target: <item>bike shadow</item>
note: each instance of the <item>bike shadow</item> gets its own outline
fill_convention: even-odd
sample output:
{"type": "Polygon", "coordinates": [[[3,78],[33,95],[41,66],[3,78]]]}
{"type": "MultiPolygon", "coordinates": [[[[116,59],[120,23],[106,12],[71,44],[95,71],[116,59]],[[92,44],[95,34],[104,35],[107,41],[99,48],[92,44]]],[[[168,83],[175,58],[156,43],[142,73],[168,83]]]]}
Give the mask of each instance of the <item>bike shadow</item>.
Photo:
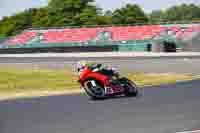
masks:
{"type": "Polygon", "coordinates": [[[96,99],[88,98],[92,101],[105,101],[117,99],[138,99],[142,98],[144,94],[142,93],[144,92],[140,92],[137,96],[130,96],[130,97],[122,95],[114,96],[105,97],[105,98],[96,99]]]}

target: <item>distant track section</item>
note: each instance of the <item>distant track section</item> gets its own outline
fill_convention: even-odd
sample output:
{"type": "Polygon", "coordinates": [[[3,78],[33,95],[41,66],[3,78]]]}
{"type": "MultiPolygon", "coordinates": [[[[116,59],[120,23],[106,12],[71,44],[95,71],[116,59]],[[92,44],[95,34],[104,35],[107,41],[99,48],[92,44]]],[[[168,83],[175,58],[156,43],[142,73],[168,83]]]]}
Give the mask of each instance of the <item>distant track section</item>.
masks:
{"type": "Polygon", "coordinates": [[[74,57],[81,58],[94,57],[96,58],[101,57],[99,58],[106,57],[133,57],[150,58],[157,58],[164,57],[171,58],[169,57],[177,58],[182,57],[180,58],[187,57],[200,57],[200,52],[189,52],[171,53],[161,53],[143,52],[85,52],[83,53],[47,53],[29,54],[6,54],[0,55],[0,59],[2,57],[23,57],[21,58],[28,57],[38,58],[55,57],[64,57],[69,58],[74,57]]]}
{"type": "Polygon", "coordinates": [[[190,73],[196,75],[200,75],[200,70],[199,68],[200,64],[200,60],[199,56],[188,56],[182,57],[180,56],[162,57],[159,56],[155,57],[150,56],[150,57],[139,56],[135,57],[136,56],[130,57],[122,57],[118,56],[112,57],[113,56],[108,57],[107,58],[105,53],[101,53],[102,57],[90,57],[82,55],[77,57],[73,57],[68,55],[64,57],[56,55],[54,56],[45,56],[41,54],[36,57],[32,57],[28,55],[23,56],[19,57],[5,56],[7,57],[0,57],[0,67],[8,67],[33,68],[37,67],[41,68],[60,69],[68,69],[76,71],[75,70],[77,61],[84,60],[94,61],[100,63],[101,63],[112,66],[120,70],[121,71],[141,72],[156,73],[172,73],[170,72],[179,73],[190,73]]]}

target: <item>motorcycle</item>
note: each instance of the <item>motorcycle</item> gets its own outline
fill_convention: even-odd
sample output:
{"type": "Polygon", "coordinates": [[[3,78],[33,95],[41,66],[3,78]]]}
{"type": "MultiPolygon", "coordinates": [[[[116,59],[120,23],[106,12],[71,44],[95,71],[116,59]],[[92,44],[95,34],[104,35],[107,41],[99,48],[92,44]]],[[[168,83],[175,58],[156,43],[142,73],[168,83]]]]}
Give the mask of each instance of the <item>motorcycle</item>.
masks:
{"type": "Polygon", "coordinates": [[[138,88],[136,84],[132,81],[124,77],[120,77],[119,73],[117,71],[104,69],[99,69],[101,66],[101,64],[98,64],[96,68],[97,69],[92,70],[91,68],[87,67],[85,67],[79,75],[79,79],[78,81],[83,89],[84,89],[86,93],[90,98],[95,99],[102,99],[114,96],[124,95],[128,97],[136,97],[138,94],[138,88]]]}

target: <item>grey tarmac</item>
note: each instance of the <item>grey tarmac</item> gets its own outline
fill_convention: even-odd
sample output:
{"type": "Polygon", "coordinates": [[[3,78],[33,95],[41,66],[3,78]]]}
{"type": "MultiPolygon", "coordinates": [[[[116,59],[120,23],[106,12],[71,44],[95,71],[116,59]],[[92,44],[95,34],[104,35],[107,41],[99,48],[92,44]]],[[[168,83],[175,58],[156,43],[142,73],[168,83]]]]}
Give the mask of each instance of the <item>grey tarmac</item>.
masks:
{"type": "Polygon", "coordinates": [[[95,61],[100,63],[104,63],[108,65],[113,66],[120,70],[121,71],[125,71],[129,72],[131,71],[140,72],[161,73],[166,73],[170,72],[179,73],[190,73],[195,75],[199,75],[200,73],[200,58],[192,57],[184,57],[186,58],[178,57],[168,57],[156,58],[158,57],[152,58],[130,57],[115,57],[85,58],[75,58],[77,57],[72,58],[58,57],[59,58],[54,57],[50,58],[18,58],[8,57],[2,58],[1,56],[0,61],[0,66],[6,66],[33,67],[51,68],[54,69],[64,69],[68,68],[74,71],[75,71],[76,62],[80,60],[84,60],[95,61]]]}
{"type": "Polygon", "coordinates": [[[93,101],[89,100],[85,95],[68,95],[45,97],[29,99],[23,99],[3,101],[0,102],[0,133],[172,133],[184,131],[196,130],[200,129],[200,80],[191,81],[172,85],[167,85],[145,88],[143,91],[142,95],[136,98],[128,98],[122,97],[107,99],[108,100],[93,101]]]}
{"type": "MultiPolygon", "coordinates": [[[[193,80],[195,81],[183,82],[171,85],[166,85],[144,88],[140,97],[132,98],[119,97],[100,101],[91,101],[84,94],[76,95],[67,95],[44,97],[28,99],[23,99],[3,101],[0,102],[0,133],[147,133],[172,133],[185,131],[200,130],[200,80],[193,80]]],[[[200,75],[200,60],[197,58],[140,58],[122,58],[118,57],[119,58],[38,58],[0,58],[0,66],[9,66],[13,67],[17,66],[22,67],[46,67],[54,69],[62,69],[68,67],[73,70],[75,70],[74,66],[78,60],[91,60],[108,64],[115,66],[122,71],[156,72],[164,72],[191,73],[195,75],[200,75]]]]}

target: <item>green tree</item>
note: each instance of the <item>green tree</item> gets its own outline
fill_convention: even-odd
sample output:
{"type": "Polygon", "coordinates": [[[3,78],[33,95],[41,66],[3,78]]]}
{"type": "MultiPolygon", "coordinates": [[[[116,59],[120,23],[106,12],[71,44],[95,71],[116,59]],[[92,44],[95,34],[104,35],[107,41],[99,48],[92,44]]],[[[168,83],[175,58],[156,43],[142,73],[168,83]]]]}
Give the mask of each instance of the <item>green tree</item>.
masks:
{"type": "Polygon", "coordinates": [[[187,21],[196,20],[200,19],[200,8],[197,6],[193,4],[181,4],[183,5],[175,6],[171,7],[167,9],[165,13],[164,18],[167,21],[187,21]]]}
{"type": "Polygon", "coordinates": [[[121,8],[122,9],[118,9],[115,11],[113,13],[112,19],[114,24],[128,24],[143,23],[148,22],[148,19],[144,12],[139,6],[134,4],[135,5],[127,4],[126,6],[121,8]]]}
{"type": "Polygon", "coordinates": [[[32,16],[32,26],[33,28],[46,27],[50,26],[50,20],[49,13],[47,9],[48,8],[38,8],[32,16]]]}
{"type": "Polygon", "coordinates": [[[0,25],[0,34],[2,35],[9,36],[17,34],[26,28],[28,28],[30,25],[31,27],[30,22],[31,22],[30,17],[27,13],[27,11],[17,14],[14,16],[9,17],[5,17],[2,21],[0,25]]]}
{"type": "Polygon", "coordinates": [[[48,7],[49,13],[49,18],[51,26],[79,26],[87,22],[84,21],[89,21],[86,23],[94,23],[94,18],[96,17],[97,13],[97,9],[96,7],[89,4],[93,2],[93,0],[51,0],[49,3],[48,7]],[[83,18],[84,17],[86,18],[83,18]]]}
{"type": "Polygon", "coordinates": [[[163,20],[164,14],[165,13],[161,10],[154,10],[154,12],[153,10],[149,16],[149,21],[153,23],[157,22],[161,22],[165,20],[163,20]]]}
{"type": "Polygon", "coordinates": [[[110,16],[111,17],[113,13],[111,10],[106,10],[108,11],[105,11],[104,15],[106,16],[110,16]]]}

